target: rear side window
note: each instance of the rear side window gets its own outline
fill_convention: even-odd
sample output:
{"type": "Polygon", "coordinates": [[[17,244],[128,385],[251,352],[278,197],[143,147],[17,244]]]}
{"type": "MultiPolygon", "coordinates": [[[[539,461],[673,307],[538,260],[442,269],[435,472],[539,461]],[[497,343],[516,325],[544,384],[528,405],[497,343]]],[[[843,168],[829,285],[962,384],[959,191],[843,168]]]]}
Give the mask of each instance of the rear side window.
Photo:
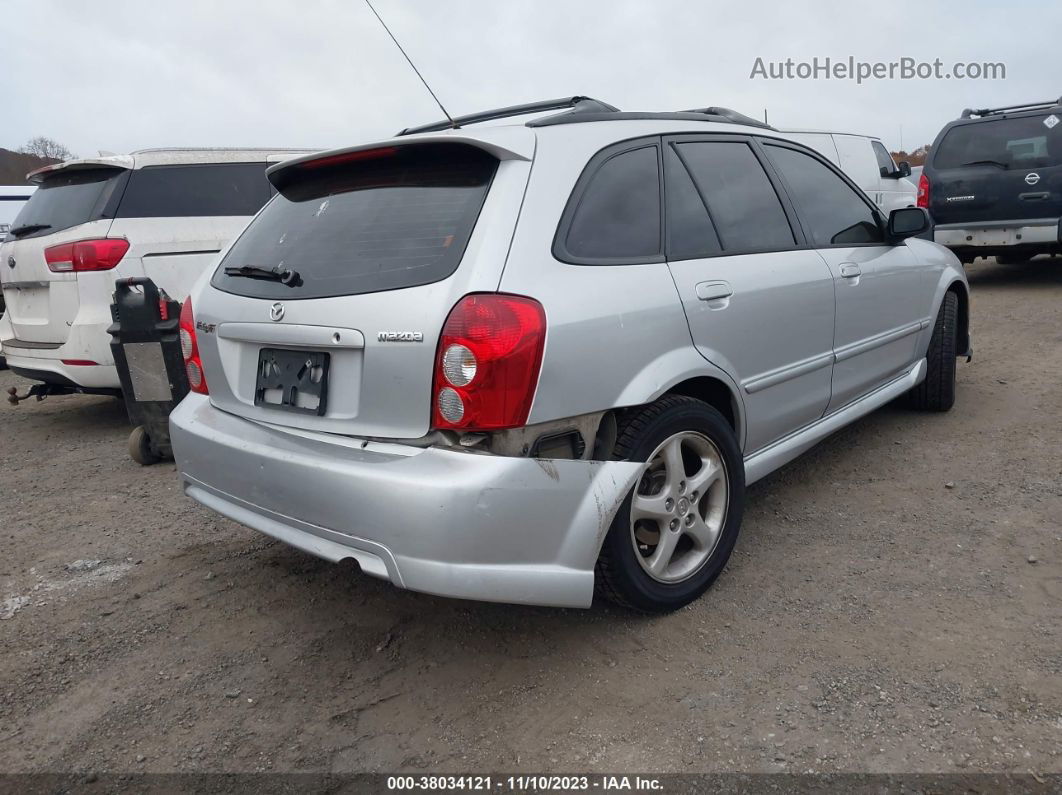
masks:
{"type": "Polygon", "coordinates": [[[292,168],[279,192],[226,254],[211,282],[216,288],[239,295],[275,299],[316,298],[358,294],[418,286],[445,279],[456,270],[473,231],[499,161],[475,146],[424,144],[354,153],[346,160],[341,156],[292,168]],[[297,271],[302,283],[293,287],[274,281],[227,275],[225,269],[244,266],[297,271]]]}
{"type": "Polygon", "coordinates": [[[128,184],[117,210],[116,217],[126,218],[237,216],[253,216],[268,200],[271,194],[270,185],[265,175],[266,163],[228,163],[216,164],[165,166],[150,166],[131,172],[128,184]]]}
{"type": "Polygon", "coordinates": [[[700,258],[719,254],[722,249],[712,221],[708,214],[706,205],[697,190],[687,170],[671,147],[667,147],[665,158],[665,174],[667,213],[667,258],[672,261],[700,258]]]}
{"type": "Polygon", "coordinates": [[[124,173],[124,169],[102,168],[103,169],[66,170],[47,176],[22,209],[12,225],[11,233],[17,238],[24,238],[50,234],[105,217],[104,208],[110,195],[124,173]]]}
{"type": "Polygon", "coordinates": [[[817,246],[870,244],[884,242],[883,232],[874,212],[861,195],[832,170],[810,155],[793,149],[768,144],[765,149],[787,186],[802,222],[808,227],[806,231],[817,246]]]}
{"type": "Polygon", "coordinates": [[[1002,168],[1040,168],[1062,165],[1062,125],[1048,126],[1044,123],[1048,116],[1031,116],[981,121],[956,126],[946,133],[932,155],[934,168],[944,170],[972,166],[984,166],[1002,168]]]}
{"type": "Polygon", "coordinates": [[[780,201],[763,168],[748,144],[738,141],[699,141],[675,144],[674,148],[692,176],[698,190],[706,205],[723,251],[731,253],[787,249],[795,246],[795,238],[780,201]]]}
{"type": "Polygon", "coordinates": [[[559,255],[564,259],[593,263],[637,261],[660,256],[661,249],[661,206],[658,149],[654,144],[612,155],[598,167],[581,193],[577,191],[577,201],[559,255]]]}

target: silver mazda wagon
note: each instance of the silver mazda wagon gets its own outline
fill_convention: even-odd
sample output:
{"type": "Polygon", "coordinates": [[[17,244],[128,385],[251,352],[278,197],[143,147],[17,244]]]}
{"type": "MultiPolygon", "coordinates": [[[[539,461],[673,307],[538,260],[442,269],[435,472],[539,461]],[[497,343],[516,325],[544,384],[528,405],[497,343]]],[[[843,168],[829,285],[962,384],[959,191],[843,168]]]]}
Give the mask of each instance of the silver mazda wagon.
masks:
{"type": "Polygon", "coordinates": [[[402,132],[392,139],[293,159],[268,169],[276,194],[193,291],[181,315],[181,340],[192,391],[171,416],[172,439],[183,488],[190,497],[236,521],[332,562],[353,558],[363,571],[400,587],[468,599],[587,608],[596,592],[638,611],[671,611],[702,595],[726,565],[741,526],[746,487],[848,423],[899,397],[921,410],[944,411],[954,402],[956,356],[969,355],[968,284],[954,254],[917,236],[929,230],[924,209],[903,207],[886,218],[846,176],[818,154],[757,121],[720,107],[672,113],[621,112],[600,100],[574,97],[478,114],[402,132]]]}

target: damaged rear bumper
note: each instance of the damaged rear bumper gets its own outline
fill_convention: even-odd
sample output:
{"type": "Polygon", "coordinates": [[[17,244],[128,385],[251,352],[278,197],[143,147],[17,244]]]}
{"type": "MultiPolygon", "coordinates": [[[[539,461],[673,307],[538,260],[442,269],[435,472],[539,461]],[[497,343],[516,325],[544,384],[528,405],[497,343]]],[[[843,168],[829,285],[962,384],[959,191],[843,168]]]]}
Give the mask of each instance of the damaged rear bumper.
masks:
{"type": "Polygon", "coordinates": [[[420,448],[298,431],[247,420],[212,407],[207,397],[192,393],[171,414],[171,438],[183,489],[190,497],[232,519],[310,553],[334,561],[354,558],[365,573],[387,579],[399,587],[456,598],[586,608],[592,601],[594,562],[614,514],[639,474],[639,463],[505,457],[435,447],[420,448]]]}

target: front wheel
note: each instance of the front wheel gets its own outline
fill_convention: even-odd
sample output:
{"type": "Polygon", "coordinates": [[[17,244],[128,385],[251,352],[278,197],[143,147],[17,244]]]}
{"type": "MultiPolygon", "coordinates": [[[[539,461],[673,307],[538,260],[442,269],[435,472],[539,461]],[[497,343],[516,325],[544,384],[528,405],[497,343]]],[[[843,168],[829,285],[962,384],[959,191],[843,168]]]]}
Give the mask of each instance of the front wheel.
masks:
{"type": "Polygon", "coordinates": [[[714,408],[691,397],[671,396],[629,414],[621,424],[613,459],[644,462],[642,472],[614,518],[598,559],[595,581],[600,594],[621,605],[645,612],[666,612],[680,608],[702,595],[722,572],[732,552],[740,529],[744,502],[744,464],[734,432],[727,420],[714,408]]]}
{"type": "Polygon", "coordinates": [[[948,291],[945,295],[938,313],[926,357],[927,367],[925,380],[907,393],[907,402],[914,409],[943,412],[951,409],[955,401],[957,348],[958,298],[954,292],[948,291]]]}

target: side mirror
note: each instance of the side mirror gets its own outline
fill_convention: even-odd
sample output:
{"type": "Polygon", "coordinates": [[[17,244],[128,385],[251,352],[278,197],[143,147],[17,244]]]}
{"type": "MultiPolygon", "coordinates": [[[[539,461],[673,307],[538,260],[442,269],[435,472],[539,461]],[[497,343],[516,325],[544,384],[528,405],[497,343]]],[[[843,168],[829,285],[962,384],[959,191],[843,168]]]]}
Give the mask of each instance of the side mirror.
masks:
{"type": "Polygon", "coordinates": [[[928,213],[924,208],[916,207],[906,207],[893,210],[889,215],[888,224],[888,234],[891,241],[897,243],[903,240],[920,234],[928,230],[930,226],[930,219],[928,213]]]}
{"type": "Polygon", "coordinates": [[[899,178],[905,178],[911,176],[912,171],[910,164],[906,161],[901,161],[898,165],[897,173],[899,178]]]}

